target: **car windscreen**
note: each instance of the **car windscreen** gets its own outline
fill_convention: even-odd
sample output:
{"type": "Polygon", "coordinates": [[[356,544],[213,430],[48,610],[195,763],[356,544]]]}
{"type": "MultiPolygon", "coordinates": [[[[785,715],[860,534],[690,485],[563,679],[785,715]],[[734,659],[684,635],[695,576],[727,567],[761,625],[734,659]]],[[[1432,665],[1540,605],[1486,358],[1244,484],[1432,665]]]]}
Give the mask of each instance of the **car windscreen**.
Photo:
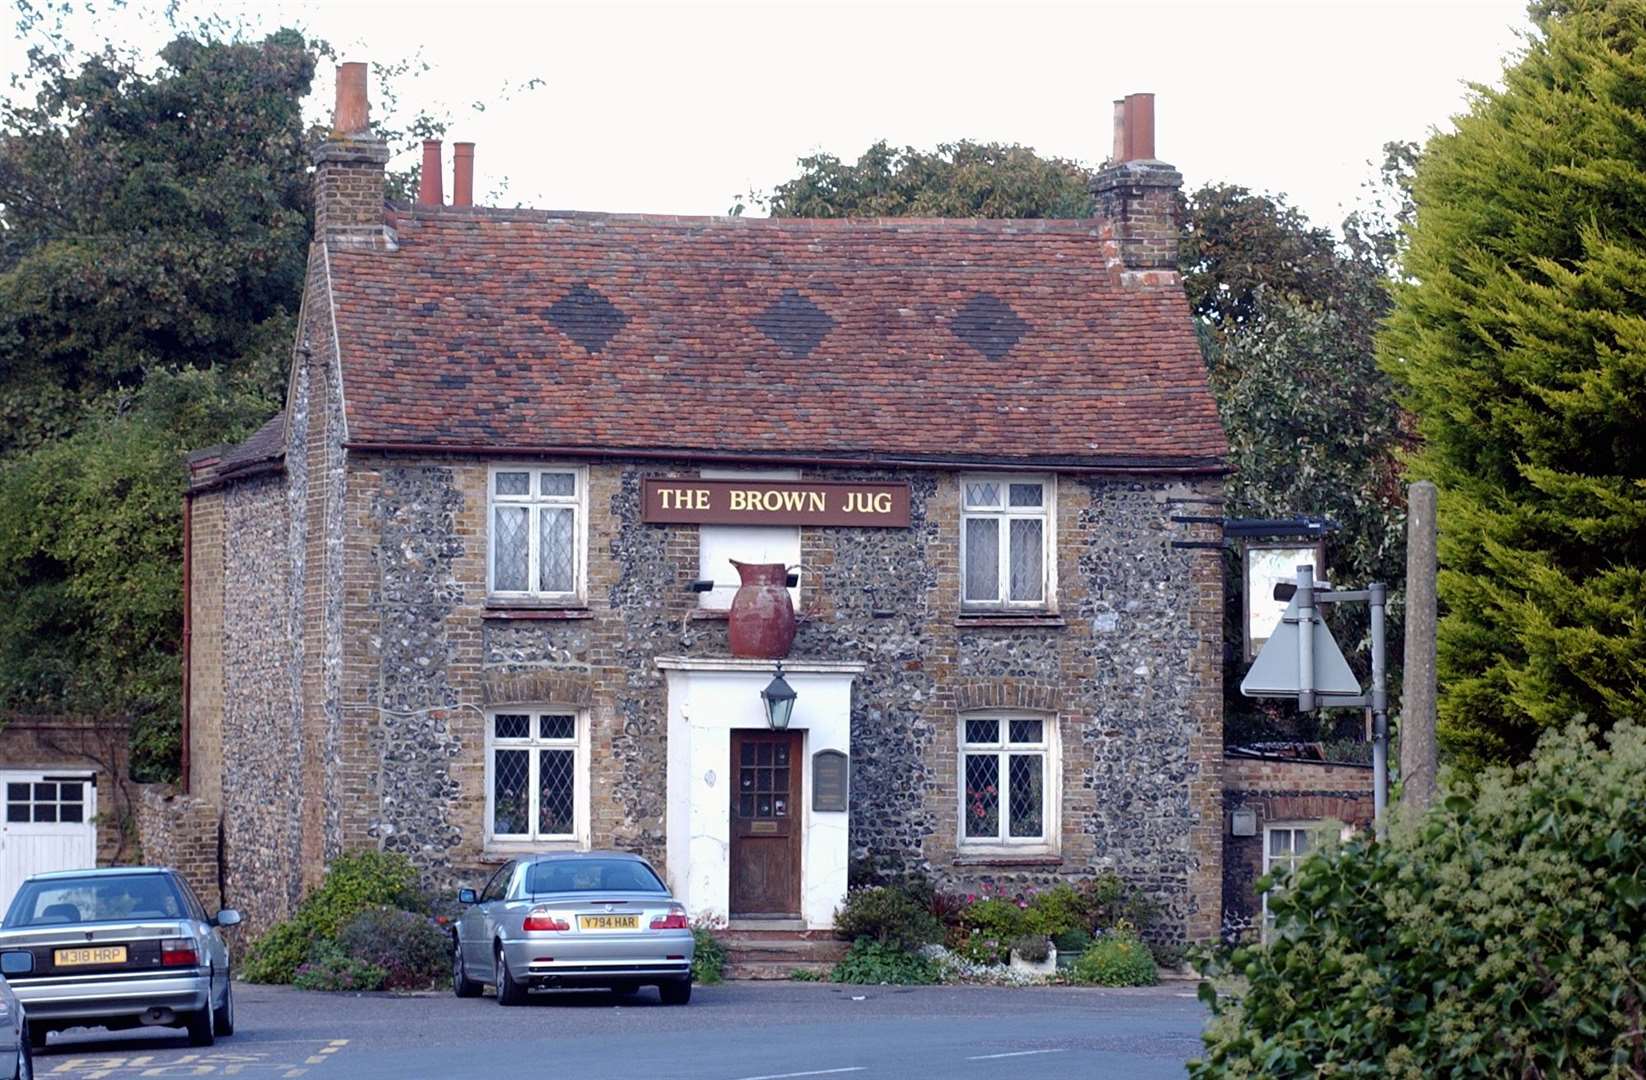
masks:
{"type": "Polygon", "coordinates": [[[666,893],[667,889],[647,865],[638,861],[617,859],[583,858],[539,862],[532,865],[527,874],[526,889],[529,894],[553,893],[630,891],[666,893]]]}
{"type": "Polygon", "coordinates": [[[183,902],[168,877],[157,874],[134,874],[41,880],[24,883],[7,913],[3,926],[8,929],[46,927],[90,922],[150,919],[175,919],[185,917],[183,902]]]}

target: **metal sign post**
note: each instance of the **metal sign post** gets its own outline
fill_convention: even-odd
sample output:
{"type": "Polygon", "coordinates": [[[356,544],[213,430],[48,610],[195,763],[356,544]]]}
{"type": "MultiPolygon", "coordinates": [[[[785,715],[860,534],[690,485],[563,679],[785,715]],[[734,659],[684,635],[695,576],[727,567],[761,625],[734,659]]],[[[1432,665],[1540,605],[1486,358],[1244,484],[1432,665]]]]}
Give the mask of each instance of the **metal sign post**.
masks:
{"type": "MultiPolygon", "coordinates": [[[[1386,831],[1388,729],[1385,644],[1386,584],[1375,582],[1362,591],[1333,590],[1328,583],[1314,581],[1314,566],[1305,564],[1297,567],[1297,580],[1280,626],[1264,646],[1241,685],[1241,692],[1249,697],[1296,698],[1300,712],[1311,713],[1320,707],[1369,707],[1373,714],[1374,820],[1379,837],[1386,831]],[[1371,612],[1372,684],[1369,693],[1363,693],[1317,610],[1321,604],[1367,601],[1371,612]]],[[[1276,586],[1276,599],[1284,599],[1285,586],[1276,586]]]]}

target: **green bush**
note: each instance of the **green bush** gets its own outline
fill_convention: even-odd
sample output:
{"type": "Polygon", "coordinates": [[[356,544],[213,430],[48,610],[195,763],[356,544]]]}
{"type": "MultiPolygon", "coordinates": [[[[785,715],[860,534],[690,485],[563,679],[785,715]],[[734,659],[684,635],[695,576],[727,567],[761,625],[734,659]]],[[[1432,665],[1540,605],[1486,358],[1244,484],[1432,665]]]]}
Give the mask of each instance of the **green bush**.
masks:
{"type": "Polygon", "coordinates": [[[452,944],[451,932],[437,926],[426,916],[393,908],[379,907],[360,912],[338,934],[337,945],[348,957],[382,969],[386,974],[385,987],[389,989],[423,989],[444,978],[450,971],[452,944]]]}
{"type": "Polygon", "coordinates": [[[963,915],[962,922],[969,935],[961,945],[959,952],[974,963],[1000,964],[1008,962],[1011,941],[1026,932],[1026,912],[1016,902],[1000,898],[987,898],[973,903],[963,915]]]}
{"type": "Polygon", "coordinates": [[[704,985],[714,985],[723,981],[727,955],[724,945],[708,927],[698,926],[692,929],[695,943],[692,965],[692,975],[695,982],[704,985]]]}
{"type": "Polygon", "coordinates": [[[1125,925],[1140,929],[1148,927],[1160,913],[1158,903],[1116,873],[1106,872],[1094,878],[1081,881],[1077,890],[1088,916],[1087,928],[1095,931],[1125,925]]]}
{"type": "Polygon", "coordinates": [[[1239,975],[1245,988],[1226,997],[1201,987],[1217,1014],[1204,1036],[1208,1054],[1190,1068],[1194,1078],[1375,1076],[1406,1080],[1437,1076],[1528,1077],[1636,1077],[1646,1063],[1646,1040],[1641,1021],[1646,951],[1646,726],[1620,719],[1606,740],[1577,723],[1545,736],[1529,764],[1486,771],[1472,790],[1455,790],[1419,821],[1399,822],[1383,843],[1364,838],[1305,861],[1269,903],[1276,922],[1270,945],[1242,947],[1201,960],[1204,975],[1239,975]]]}
{"type": "Polygon", "coordinates": [[[892,886],[872,886],[849,891],[844,904],[834,914],[835,931],[840,938],[855,941],[865,939],[906,951],[943,940],[943,927],[926,904],[918,901],[902,889],[892,886]]]}
{"type": "Polygon", "coordinates": [[[1072,959],[1085,951],[1093,942],[1093,934],[1083,929],[1075,929],[1053,936],[1052,942],[1061,957],[1068,956],[1072,959]]]}
{"type": "Polygon", "coordinates": [[[1023,916],[1025,930],[1052,938],[1073,930],[1092,930],[1092,906],[1085,897],[1068,883],[1060,883],[1033,896],[1023,916]]]}
{"type": "Polygon", "coordinates": [[[291,981],[297,989],[336,992],[378,991],[384,988],[388,975],[383,968],[349,956],[334,944],[321,944],[307,961],[297,967],[291,981]]]}
{"type": "Polygon", "coordinates": [[[832,970],[831,979],[836,983],[879,985],[928,985],[938,982],[938,975],[930,961],[891,944],[881,942],[865,937],[854,942],[847,954],[832,970]]]}
{"type": "Polygon", "coordinates": [[[341,855],[330,865],[324,883],[301,902],[292,919],[271,928],[249,948],[241,969],[243,977],[252,982],[291,983],[298,967],[306,961],[317,946],[334,942],[342,926],[366,909],[377,907],[414,908],[424,906],[416,888],[417,872],[408,859],[402,854],[371,851],[341,855]]]}
{"type": "Polygon", "coordinates": [[[1148,947],[1129,929],[1121,929],[1106,933],[1090,945],[1073,964],[1070,973],[1072,980],[1078,983],[1112,987],[1154,985],[1158,980],[1156,964],[1148,947]]]}
{"type": "Polygon", "coordinates": [[[790,981],[803,982],[816,982],[825,981],[826,975],[822,972],[808,968],[796,968],[791,970],[788,977],[790,981]]]}

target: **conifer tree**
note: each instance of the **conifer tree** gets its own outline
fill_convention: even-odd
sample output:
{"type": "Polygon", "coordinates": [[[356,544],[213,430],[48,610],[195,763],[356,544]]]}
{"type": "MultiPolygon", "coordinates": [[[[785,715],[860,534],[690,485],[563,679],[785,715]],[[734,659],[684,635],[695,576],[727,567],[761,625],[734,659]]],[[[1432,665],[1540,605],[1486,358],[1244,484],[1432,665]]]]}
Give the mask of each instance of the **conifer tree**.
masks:
{"type": "Polygon", "coordinates": [[[1404,261],[1405,281],[1380,344],[1380,358],[1416,419],[1423,444],[1411,461],[1412,478],[1432,478],[1441,488],[1440,736],[1462,765],[1526,757],[1540,732],[1582,713],[1594,720],[1646,714],[1646,5],[1637,0],[1573,0],[1533,6],[1535,29],[1499,88],[1478,88],[1455,130],[1431,139],[1414,179],[1417,211],[1404,261]]]}

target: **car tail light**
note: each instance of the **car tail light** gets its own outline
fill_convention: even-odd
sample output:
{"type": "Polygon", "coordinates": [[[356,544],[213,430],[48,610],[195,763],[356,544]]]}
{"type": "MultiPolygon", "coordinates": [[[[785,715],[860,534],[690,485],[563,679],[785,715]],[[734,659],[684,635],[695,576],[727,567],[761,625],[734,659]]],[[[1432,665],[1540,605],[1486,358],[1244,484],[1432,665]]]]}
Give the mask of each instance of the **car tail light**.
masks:
{"type": "Polygon", "coordinates": [[[550,914],[547,908],[534,908],[526,916],[523,925],[524,931],[568,931],[570,927],[569,923],[565,920],[550,914]]]}
{"type": "Polygon", "coordinates": [[[199,966],[199,955],[196,943],[191,939],[169,939],[162,941],[161,950],[162,965],[168,967],[199,966]]]}
{"type": "Polygon", "coordinates": [[[666,914],[655,917],[650,924],[651,930],[680,930],[689,929],[689,924],[685,912],[681,910],[674,910],[666,914]]]}

